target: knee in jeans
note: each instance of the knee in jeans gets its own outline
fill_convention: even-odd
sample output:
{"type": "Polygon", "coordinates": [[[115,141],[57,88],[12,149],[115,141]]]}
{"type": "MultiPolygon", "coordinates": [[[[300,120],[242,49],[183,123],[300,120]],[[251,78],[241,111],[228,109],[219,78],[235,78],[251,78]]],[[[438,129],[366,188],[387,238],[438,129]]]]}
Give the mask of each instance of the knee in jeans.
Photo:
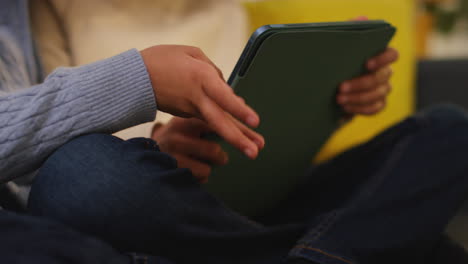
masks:
{"type": "Polygon", "coordinates": [[[468,113],[463,108],[456,105],[450,104],[441,104],[429,108],[423,111],[420,115],[425,119],[427,119],[430,124],[438,126],[447,127],[455,125],[460,125],[468,127],[468,113]]]}
{"type": "MultiPolygon", "coordinates": [[[[76,138],[65,145],[52,154],[39,171],[31,190],[28,206],[33,214],[46,215],[61,218],[87,211],[94,208],[95,213],[104,212],[104,208],[99,208],[92,202],[97,200],[106,201],[110,204],[115,205],[112,201],[134,196],[139,191],[151,186],[156,193],[159,185],[160,178],[168,174],[175,174],[176,162],[166,154],[157,151],[153,141],[145,139],[138,139],[127,141],[108,135],[100,134],[93,134],[76,138]]],[[[138,194],[143,195],[143,191],[138,194]]]]}
{"type": "Polygon", "coordinates": [[[119,144],[120,139],[108,135],[100,134],[91,134],[76,138],[65,144],[54,152],[44,163],[38,173],[33,184],[29,200],[29,208],[33,211],[42,209],[52,202],[58,202],[59,197],[65,197],[68,192],[73,192],[74,186],[79,187],[82,183],[87,182],[93,184],[87,176],[90,175],[89,170],[95,169],[93,164],[105,163],[104,159],[109,156],[113,144],[119,144]]]}
{"type": "Polygon", "coordinates": [[[197,183],[188,170],[184,169],[178,169],[175,160],[166,154],[158,151],[152,140],[140,139],[125,141],[106,135],[90,135],[75,139],[56,151],[42,167],[33,185],[29,199],[29,209],[32,214],[52,218],[73,227],[78,230],[90,234],[95,235],[110,241],[119,237],[128,237],[139,235],[133,231],[133,226],[146,226],[148,221],[148,211],[161,212],[152,218],[152,223],[157,222],[164,227],[172,225],[172,211],[175,215],[181,214],[182,210],[176,208],[185,208],[187,199],[182,198],[182,190],[190,194],[194,192],[198,194],[197,183]]]}

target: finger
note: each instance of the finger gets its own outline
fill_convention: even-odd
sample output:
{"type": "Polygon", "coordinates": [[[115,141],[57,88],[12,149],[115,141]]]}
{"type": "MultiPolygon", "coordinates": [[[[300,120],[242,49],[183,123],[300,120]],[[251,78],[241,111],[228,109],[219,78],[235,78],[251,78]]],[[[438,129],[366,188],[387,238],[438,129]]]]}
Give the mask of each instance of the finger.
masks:
{"type": "Polygon", "coordinates": [[[206,183],[211,173],[212,168],[209,165],[186,156],[180,155],[174,155],[174,157],[177,161],[178,165],[178,168],[185,168],[189,169],[193,173],[192,174],[198,181],[202,183],[206,183]]]}
{"type": "Polygon", "coordinates": [[[161,129],[164,125],[162,123],[158,122],[154,124],[152,130],[151,134],[151,138],[155,140],[156,138],[156,133],[161,130],[161,129]]]}
{"type": "Polygon", "coordinates": [[[369,74],[362,76],[349,81],[344,81],[346,82],[342,83],[339,90],[340,94],[358,93],[374,89],[379,85],[379,83],[375,75],[376,74],[369,74]]]}
{"type": "Polygon", "coordinates": [[[200,136],[205,133],[212,132],[212,130],[208,125],[207,123],[199,119],[195,118],[190,118],[188,119],[182,119],[182,120],[179,125],[180,125],[179,131],[183,131],[186,134],[196,136],[200,136]]]}
{"type": "Polygon", "coordinates": [[[372,58],[367,62],[367,66],[368,70],[373,71],[374,71],[380,68],[388,65],[398,60],[399,56],[399,54],[397,50],[393,48],[389,47],[382,53],[373,58],[372,58]]]}
{"type": "Polygon", "coordinates": [[[390,79],[393,74],[393,71],[391,67],[387,66],[387,67],[382,68],[375,73],[375,77],[376,77],[378,83],[383,84],[388,83],[390,79]]]}
{"type": "MultiPolygon", "coordinates": [[[[231,119],[241,131],[241,132],[254,142],[258,147],[259,149],[263,149],[265,145],[265,141],[263,136],[256,132],[251,129],[236,119],[229,115],[231,119]]],[[[192,118],[191,122],[186,122],[186,128],[188,128],[192,131],[196,132],[191,134],[196,136],[197,135],[199,136],[207,132],[213,132],[213,129],[212,129],[204,122],[198,119],[194,118],[192,118]]]]}
{"type": "Polygon", "coordinates": [[[204,97],[201,104],[200,110],[202,117],[216,133],[230,144],[244,153],[248,157],[252,159],[256,158],[258,154],[258,149],[257,145],[246,136],[242,132],[231,119],[228,114],[223,111],[217,104],[208,97],[204,97]]]}
{"type": "Polygon", "coordinates": [[[248,125],[252,127],[257,127],[260,121],[257,113],[243,102],[239,98],[233,91],[224,81],[209,74],[204,78],[203,87],[206,94],[218,105],[225,111],[248,125]]]}
{"type": "Polygon", "coordinates": [[[393,73],[392,69],[389,67],[384,67],[378,71],[374,74],[370,74],[363,76],[357,78],[343,83],[340,88],[340,95],[344,95],[352,93],[360,93],[373,90],[379,85],[384,84],[388,84],[389,81],[393,73]]]}
{"type": "Polygon", "coordinates": [[[211,141],[198,138],[190,137],[182,135],[176,135],[174,141],[178,144],[173,144],[172,148],[172,152],[178,153],[187,156],[189,156],[201,161],[205,161],[211,164],[218,165],[223,165],[227,164],[228,160],[228,155],[222,149],[220,145],[216,143],[211,141]]]}
{"type": "Polygon", "coordinates": [[[224,75],[223,74],[219,67],[212,62],[208,57],[204,56],[205,57],[201,58],[203,61],[211,65],[217,72],[219,77],[224,81],[225,81],[224,75]]]}
{"type": "Polygon", "coordinates": [[[209,64],[210,65],[217,71],[218,75],[221,79],[225,80],[224,76],[222,72],[217,65],[212,62],[201,49],[193,47],[191,47],[190,51],[189,49],[189,54],[193,57],[197,59],[201,60],[209,64]]]}
{"type": "Polygon", "coordinates": [[[370,105],[363,105],[365,106],[357,105],[348,105],[344,106],[344,110],[349,113],[352,114],[371,115],[377,114],[378,113],[384,109],[386,105],[386,101],[382,100],[370,105]]]}
{"type": "Polygon", "coordinates": [[[258,133],[254,131],[237,120],[231,116],[232,121],[235,123],[242,132],[243,133],[257,145],[259,149],[263,149],[265,145],[265,140],[263,136],[258,133]]]}
{"type": "Polygon", "coordinates": [[[386,98],[390,91],[390,85],[386,84],[382,84],[384,85],[379,85],[376,89],[363,92],[359,93],[343,94],[338,95],[338,103],[342,105],[352,104],[357,105],[367,105],[372,104],[378,101],[380,101],[386,98]]]}

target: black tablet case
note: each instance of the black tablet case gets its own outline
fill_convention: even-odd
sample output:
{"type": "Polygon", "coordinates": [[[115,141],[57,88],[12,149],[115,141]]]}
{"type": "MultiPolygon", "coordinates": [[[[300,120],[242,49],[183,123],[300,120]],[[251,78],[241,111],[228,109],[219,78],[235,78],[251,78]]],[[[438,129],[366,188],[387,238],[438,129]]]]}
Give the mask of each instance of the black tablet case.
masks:
{"type": "Polygon", "coordinates": [[[215,168],[204,188],[222,201],[229,207],[247,216],[259,215],[273,208],[291,192],[304,176],[307,168],[311,166],[311,161],[330,136],[338,127],[343,114],[336,102],[337,89],[342,82],[361,75],[366,72],[365,65],[366,61],[384,50],[395,33],[395,28],[383,21],[370,21],[366,22],[353,22],[300,25],[271,25],[261,34],[252,39],[230,80],[232,86],[237,94],[241,96],[257,111],[261,118],[261,124],[257,130],[265,137],[266,145],[256,161],[250,160],[237,150],[222,141],[222,147],[229,153],[230,161],[228,165],[215,168]],[[255,46],[255,39],[264,38],[260,45],[255,46]],[[245,55],[252,51],[256,54],[249,59],[245,55]]]}

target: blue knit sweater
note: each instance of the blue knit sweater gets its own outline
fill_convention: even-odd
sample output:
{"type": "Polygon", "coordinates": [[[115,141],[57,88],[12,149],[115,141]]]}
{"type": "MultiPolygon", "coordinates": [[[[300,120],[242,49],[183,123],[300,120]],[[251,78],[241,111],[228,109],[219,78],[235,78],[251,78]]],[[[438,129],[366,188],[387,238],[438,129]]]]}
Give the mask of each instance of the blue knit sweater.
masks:
{"type": "Polygon", "coordinates": [[[134,49],[111,58],[88,65],[74,68],[60,68],[44,79],[35,53],[29,25],[27,0],[0,0],[0,184],[21,176],[39,168],[48,155],[72,138],[89,133],[112,133],[142,123],[154,120],[156,112],[155,98],[148,73],[139,52],[134,49]]]}

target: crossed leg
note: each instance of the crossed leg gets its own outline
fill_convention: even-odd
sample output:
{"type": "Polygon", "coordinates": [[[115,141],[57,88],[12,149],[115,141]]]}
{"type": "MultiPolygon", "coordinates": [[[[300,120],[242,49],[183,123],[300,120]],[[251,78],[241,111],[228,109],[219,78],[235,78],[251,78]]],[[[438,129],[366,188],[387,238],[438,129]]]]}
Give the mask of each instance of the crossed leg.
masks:
{"type": "Polygon", "coordinates": [[[178,169],[175,160],[160,151],[152,140],[140,139],[125,141],[106,135],[92,135],[81,137],[69,143],[52,155],[43,167],[34,184],[30,199],[30,209],[34,214],[54,218],[88,234],[98,236],[121,250],[142,252],[166,257],[178,263],[194,262],[217,263],[279,263],[287,258],[308,260],[312,263],[429,263],[440,240],[445,227],[465,199],[468,192],[468,164],[465,160],[468,153],[468,120],[463,112],[450,107],[439,107],[409,119],[388,130],[369,142],[345,153],[328,163],[313,168],[305,181],[284,205],[277,208],[276,212],[264,217],[260,225],[226,208],[222,203],[203,191],[187,169],[178,169]]]}

